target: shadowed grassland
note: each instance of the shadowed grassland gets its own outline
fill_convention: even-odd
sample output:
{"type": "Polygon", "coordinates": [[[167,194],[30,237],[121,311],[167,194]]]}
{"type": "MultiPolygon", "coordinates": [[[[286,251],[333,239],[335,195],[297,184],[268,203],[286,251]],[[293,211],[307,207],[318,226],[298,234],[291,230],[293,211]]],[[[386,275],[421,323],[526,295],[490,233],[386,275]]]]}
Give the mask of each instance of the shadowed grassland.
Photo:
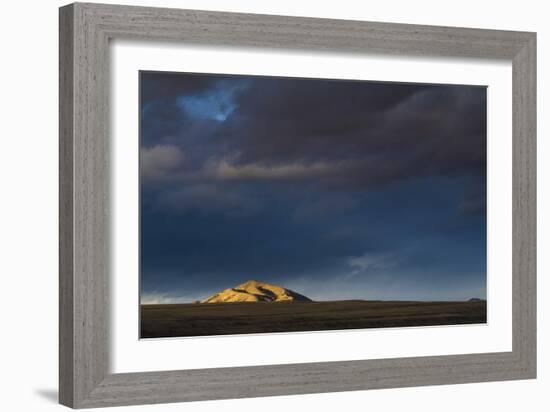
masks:
{"type": "Polygon", "coordinates": [[[324,302],[232,303],[141,305],[141,338],[175,337],[280,332],[397,327],[465,324],[486,323],[486,301],[449,302],[373,301],[348,300],[324,302]]]}

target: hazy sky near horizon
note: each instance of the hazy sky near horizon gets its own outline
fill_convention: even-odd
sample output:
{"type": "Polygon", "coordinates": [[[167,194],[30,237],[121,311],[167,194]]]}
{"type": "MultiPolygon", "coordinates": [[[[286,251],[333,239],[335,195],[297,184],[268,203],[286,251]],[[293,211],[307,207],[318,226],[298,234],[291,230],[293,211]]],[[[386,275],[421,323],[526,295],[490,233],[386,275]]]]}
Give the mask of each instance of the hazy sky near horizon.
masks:
{"type": "Polygon", "coordinates": [[[252,279],[278,284],[317,300],[362,299],[458,300],[486,296],[486,88],[477,86],[462,86],[153,72],[140,72],[140,160],[141,302],[190,302],[252,279]]]}

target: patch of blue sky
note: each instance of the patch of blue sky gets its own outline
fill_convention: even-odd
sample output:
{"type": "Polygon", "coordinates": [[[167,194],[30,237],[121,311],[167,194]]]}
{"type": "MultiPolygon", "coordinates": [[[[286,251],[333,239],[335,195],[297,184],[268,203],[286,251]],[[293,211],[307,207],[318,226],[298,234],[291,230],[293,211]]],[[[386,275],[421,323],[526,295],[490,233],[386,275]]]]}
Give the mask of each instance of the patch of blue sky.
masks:
{"type": "Polygon", "coordinates": [[[224,122],[236,111],[237,107],[235,100],[238,93],[248,87],[248,81],[244,81],[239,79],[232,80],[219,81],[216,87],[198,95],[183,95],[178,97],[176,102],[179,108],[184,111],[190,116],[204,120],[209,119],[224,122]]]}

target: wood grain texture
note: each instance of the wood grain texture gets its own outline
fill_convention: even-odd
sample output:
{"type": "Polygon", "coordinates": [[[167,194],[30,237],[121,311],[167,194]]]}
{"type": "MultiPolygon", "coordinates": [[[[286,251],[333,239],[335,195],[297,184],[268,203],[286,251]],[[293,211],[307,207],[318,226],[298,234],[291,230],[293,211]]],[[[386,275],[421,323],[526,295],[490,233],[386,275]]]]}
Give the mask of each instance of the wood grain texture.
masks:
{"type": "Polygon", "coordinates": [[[108,90],[106,65],[107,59],[107,40],[95,30],[96,24],[85,17],[85,9],[76,5],[60,9],[61,34],[71,38],[61,38],[66,60],[62,62],[61,79],[62,105],[67,104],[61,111],[61,159],[63,179],[67,182],[61,193],[62,203],[67,202],[71,209],[63,209],[60,221],[61,230],[60,271],[62,289],[60,313],[63,317],[60,329],[61,376],[67,373],[69,382],[62,378],[65,387],[60,388],[60,399],[62,403],[75,406],[81,404],[96,386],[105,379],[107,368],[107,294],[108,241],[109,235],[107,213],[108,189],[108,155],[107,128],[108,90]],[[64,94],[68,94],[69,101],[64,101],[64,94]]]}
{"type": "Polygon", "coordinates": [[[536,39],[534,33],[320,19],[76,3],[60,8],[60,403],[75,408],[266,396],[397,387],[534,378],[536,374],[536,231],[535,143],[536,129],[536,39]],[[373,53],[505,59],[513,63],[513,351],[500,353],[371,360],[121,374],[109,374],[108,332],[109,204],[109,84],[109,40],[117,38],[301,50],[326,50],[344,53],[373,53]]]}
{"type": "Polygon", "coordinates": [[[513,351],[520,357],[523,366],[536,376],[536,37],[532,36],[525,44],[513,59],[513,252],[513,351]]]}
{"type": "Polygon", "coordinates": [[[59,275],[59,399],[62,404],[73,404],[74,360],[73,344],[74,332],[73,323],[74,319],[73,294],[73,256],[72,252],[74,243],[73,210],[73,114],[74,110],[73,87],[73,53],[74,21],[67,7],[60,14],[59,26],[60,30],[59,58],[60,62],[59,91],[59,126],[60,130],[59,161],[59,261],[60,268],[59,275]]]}

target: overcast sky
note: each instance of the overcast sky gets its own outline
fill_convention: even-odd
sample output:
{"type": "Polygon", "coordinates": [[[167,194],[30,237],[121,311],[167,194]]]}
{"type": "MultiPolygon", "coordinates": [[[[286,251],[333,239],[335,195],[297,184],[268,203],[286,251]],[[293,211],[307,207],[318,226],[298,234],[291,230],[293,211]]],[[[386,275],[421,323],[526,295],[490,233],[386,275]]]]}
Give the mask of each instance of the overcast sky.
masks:
{"type": "Polygon", "coordinates": [[[141,270],[142,302],[189,302],[251,279],[278,284],[317,300],[358,299],[390,299],[447,300],[486,296],[486,89],[482,87],[263,77],[141,72],[141,144],[140,155],[141,197],[141,270]]]}

